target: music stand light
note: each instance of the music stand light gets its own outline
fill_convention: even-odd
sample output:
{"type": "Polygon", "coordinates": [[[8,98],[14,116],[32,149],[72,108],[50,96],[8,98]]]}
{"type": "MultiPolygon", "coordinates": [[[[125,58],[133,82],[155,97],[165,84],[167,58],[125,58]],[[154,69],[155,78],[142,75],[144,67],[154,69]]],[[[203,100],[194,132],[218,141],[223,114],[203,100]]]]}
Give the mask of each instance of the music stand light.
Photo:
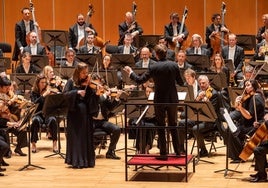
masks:
{"type": "Polygon", "coordinates": [[[56,46],[63,46],[63,47],[67,46],[68,38],[68,33],[67,31],[59,30],[41,30],[41,33],[43,41],[46,45],[51,46],[49,47],[53,46],[54,59],[56,60],[56,46]]]}
{"type": "Polygon", "coordinates": [[[7,57],[0,57],[0,72],[4,72],[7,70],[5,69],[10,69],[11,67],[11,59],[7,57]]]}
{"type": "Polygon", "coordinates": [[[44,55],[32,55],[31,58],[31,62],[35,67],[39,73],[42,72],[43,68],[49,64],[49,61],[48,56],[44,55]]]}
{"type": "Polygon", "coordinates": [[[124,68],[126,66],[134,67],[135,66],[135,62],[134,58],[132,54],[113,54],[111,60],[111,65],[116,69],[124,68]]]}
{"type": "Polygon", "coordinates": [[[23,74],[12,73],[10,76],[10,79],[16,82],[18,86],[18,90],[22,91],[23,94],[24,92],[24,95],[27,90],[31,90],[35,81],[36,77],[36,74],[33,73],[29,74],[25,74],[21,73],[23,74]]]}
{"type": "Polygon", "coordinates": [[[98,66],[99,69],[100,65],[95,65],[97,64],[95,63],[99,64],[103,61],[101,61],[102,58],[100,53],[98,54],[76,54],[76,60],[79,62],[83,62],[87,64],[89,68],[90,71],[91,69],[92,71],[93,67],[98,68],[95,66],[98,66]]]}
{"type": "Polygon", "coordinates": [[[66,154],[61,153],[60,134],[60,126],[59,122],[61,117],[64,116],[66,116],[68,112],[68,102],[64,95],[62,94],[52,94],[54,95],[50,95],[46,96],[44,104],[42,111],[45,117],[50,116],[55,116],[57,121],[58,145],[58,151],[55,153],[44,157],[47,158],[56,155],[60,155],[63,159],[65,158],[64,155],[66,154]]]}
{"type": "Polygon", "coordinates": [[[63,67],[59,66],[61,67],[55,67],[53,68],[55,75],[56,75],[62,78],[62,79],[66,79],[67,80],[72,77],[75,69],[75,67],[63,67]]]}
{"type": "Polygon", "coordinates": [[[196,70],[205,70],[205,71],[209,69],[211,65],[211,63],[208,56],[206,55],[200,55],[194,54],[192,55],[187,55],[186,57],[186,61],[192,65],[193,65],[196,70]]]}

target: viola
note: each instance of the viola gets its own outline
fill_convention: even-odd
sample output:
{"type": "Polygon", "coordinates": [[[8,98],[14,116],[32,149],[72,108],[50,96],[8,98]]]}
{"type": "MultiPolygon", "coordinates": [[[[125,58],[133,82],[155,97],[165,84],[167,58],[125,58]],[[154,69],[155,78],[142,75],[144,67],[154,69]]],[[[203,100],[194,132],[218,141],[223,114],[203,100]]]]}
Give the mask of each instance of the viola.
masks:
{"type": "Polygon", "coordinates": [[[259,128],[258,128],[254,134],[244,146],[243,150],[242,151],[239,156],[243,161],[245,161],[250,157],[253,152],[254,148],[258,146],[263,140],[264,142],[265,136],[267,140],[268,132],[268,130],[264,122],[263,124],[261,124],[259,128]]]}

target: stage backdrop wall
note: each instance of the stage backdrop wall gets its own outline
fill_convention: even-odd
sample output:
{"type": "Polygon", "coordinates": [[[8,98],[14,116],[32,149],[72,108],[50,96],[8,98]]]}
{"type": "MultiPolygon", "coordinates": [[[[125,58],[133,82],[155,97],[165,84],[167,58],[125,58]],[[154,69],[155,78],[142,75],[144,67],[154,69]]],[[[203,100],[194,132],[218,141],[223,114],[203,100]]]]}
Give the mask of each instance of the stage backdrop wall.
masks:
{"type": "MultiPolygon", "coordinates": [[[[132,11],[132,0],[93,0],[89,1],[83,0],[32,0],[34,7],[36,19],[42,30],[66,30],[76,22],[76,17],[78,13],[87,14],[90,2],[93,6],[95,11],[90,20],[96,29],[100,37],[106,41],[110,40],[112,44],[117,44],[118,38],[118,24],[124,20],[125,11],[132,11]]],[[[137,7],[137,12],[136,19],[143,28],[146,35],[153,34],[161,35],[165,24],[169,23],[169,16],[171,12],[178,12],[181,18],[185,5],[188,9],[188,16],[186,20],[186,25],[190,32],[190,36],[195,33],[199,33],[204,39],[205,31],[205,27],[211,23],[211,15],[214,13],[220,13],[222,0],[135,0],[137,7]]],[[[262,26],[262,14],[267,13],[268,1],[266,0],[225,0],[226,8],[225,23],[231,31],[237,34],[256,34],[258,27],[262,26]]],[[[0,23],[1,29],[0,38],[0,42],[6,42],[14,45],[14,24],[21,19],[21,13],[20,11],[22,7],[29,7],[29,0],[0,0],[0,23]]]]}

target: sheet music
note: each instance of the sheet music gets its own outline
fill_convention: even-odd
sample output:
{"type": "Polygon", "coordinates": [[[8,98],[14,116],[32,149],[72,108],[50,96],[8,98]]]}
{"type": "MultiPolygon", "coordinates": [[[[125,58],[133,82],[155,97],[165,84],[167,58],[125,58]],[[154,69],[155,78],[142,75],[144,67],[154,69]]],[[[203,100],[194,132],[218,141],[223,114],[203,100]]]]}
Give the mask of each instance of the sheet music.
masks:
{"type": "MultiPolygon", "coordinates": [[[[184,101],[187,95],[187,92],[177,92],[178,98],[178,100],[183,101],[184,101]]],[[[154,92],[151,92],[148,98],[149,101],[153,101],[154,99],[154,92]]]]}
{"type": "Polygon", "coordinates": [[[223,115],[228,125],[228,126],[230,129],[232,133],[236,132],[237,128],[233,122],[231,118],[229,113],[228,112],[226,108],[224,108],[224,112],[223,115]]]}

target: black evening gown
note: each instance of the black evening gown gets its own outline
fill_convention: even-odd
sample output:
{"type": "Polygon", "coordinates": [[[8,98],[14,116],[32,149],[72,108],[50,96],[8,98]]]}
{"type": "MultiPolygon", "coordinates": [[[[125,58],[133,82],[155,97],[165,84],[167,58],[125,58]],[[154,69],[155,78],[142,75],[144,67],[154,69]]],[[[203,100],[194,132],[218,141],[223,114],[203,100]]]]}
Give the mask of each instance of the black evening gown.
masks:
{"type": "Polygon", "coordinates": [[[74,168],[86,168],[95,166],[95,155],[93,137],[93,133],[92,118],[90,114],[90,108],[95,108],[95,103],[91,104],[94,100],[96,96],[94,91],[89,88],[86,89],[86,95],[82,98],[78,93],[77,95],[77,90],[83,89],[73,84],[73,80],[69,79],[65,86],[64,91],[69,103],[69,108],[67,116],[67,135],[66,152],[66,156],[65,163],[72,166],[74,168]]]}

